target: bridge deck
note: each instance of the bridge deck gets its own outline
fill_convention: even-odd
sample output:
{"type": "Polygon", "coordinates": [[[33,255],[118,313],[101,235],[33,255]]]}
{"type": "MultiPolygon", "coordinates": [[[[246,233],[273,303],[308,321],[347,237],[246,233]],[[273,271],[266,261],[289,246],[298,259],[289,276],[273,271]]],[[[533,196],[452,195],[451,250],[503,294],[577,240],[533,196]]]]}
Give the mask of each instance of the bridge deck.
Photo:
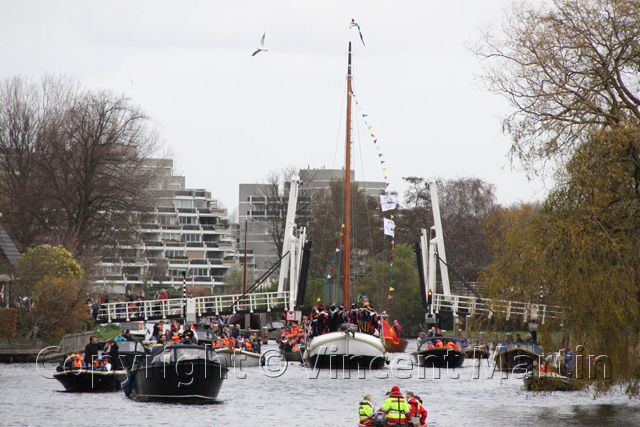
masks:
{"type": "Polygon", "coordinates": [[[283,292],[268,292],[247,294],[243,298],[241,294],[233,295],[221,295],[191,298],[186,300],[179,298],[160,300],[152,300],[110,303],[101,305],[96,318],[97,324],[143,320],[156,320],[184,318],[186,314],[187,304],[195,304],[195,312],[198,317],[237,314],[272,312],[279,312],[289,310],[289,291],[283,292]]]}
{"type": "Polygon", "coordinates": [[[481,314],[491,316],[498,313],[505,314],[508,321],[511,317],[523,318],[523,322],[530,321],[544,323],[547,318],[555,319],[564,317],[564,312],[562,307],[513,301],[483,299],[480,301],[474,296],[459,296],[439,294],[434,293],[432,307],[434,312],[442,311],[453,311],[457,313],[466,315],[481,314]]]}

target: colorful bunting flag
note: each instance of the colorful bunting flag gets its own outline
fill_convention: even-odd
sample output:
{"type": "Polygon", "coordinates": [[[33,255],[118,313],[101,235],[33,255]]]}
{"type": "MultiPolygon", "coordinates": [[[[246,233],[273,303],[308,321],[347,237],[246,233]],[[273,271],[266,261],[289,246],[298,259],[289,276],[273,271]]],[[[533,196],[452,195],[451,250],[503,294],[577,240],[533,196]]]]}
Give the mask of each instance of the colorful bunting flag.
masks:
{"type": "Polygon", "coordinates": [[[392,287],[391,288],[390,286],[389,291],[393,291],[396,289],[392,287]]]}

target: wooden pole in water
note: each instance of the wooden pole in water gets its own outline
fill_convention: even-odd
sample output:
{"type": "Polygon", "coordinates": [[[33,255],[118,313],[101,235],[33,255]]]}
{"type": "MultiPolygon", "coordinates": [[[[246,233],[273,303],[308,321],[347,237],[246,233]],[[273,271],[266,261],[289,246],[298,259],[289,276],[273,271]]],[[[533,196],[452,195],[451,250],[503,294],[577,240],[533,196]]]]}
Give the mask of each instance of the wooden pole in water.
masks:
{"type": "Polygon", "coordinates": [[[351,178],[350,174],[351,138],[351,96],[352,92],[351,85],[351,42],[349,42],[348,59],[347,86],[346,130],[345,178],[344,181],[345,188],[344,209],[345,213],[344,226],[344,236],[343,240],[344,244],[343,287],[343,301],[345,305],[345,309],[348,310],[350,306],[350,249],[350,202],[351,178]]]}

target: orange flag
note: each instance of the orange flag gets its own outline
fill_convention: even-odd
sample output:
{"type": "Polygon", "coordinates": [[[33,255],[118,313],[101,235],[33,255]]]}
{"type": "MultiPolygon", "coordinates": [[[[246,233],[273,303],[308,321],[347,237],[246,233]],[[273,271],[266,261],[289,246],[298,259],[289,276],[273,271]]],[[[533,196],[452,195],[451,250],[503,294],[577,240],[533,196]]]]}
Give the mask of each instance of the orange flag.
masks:
{"type": "Polygon", "coordinates": [[[393,299],[394,297],[392,295],[388,295],[388,299],[393,299]]]}

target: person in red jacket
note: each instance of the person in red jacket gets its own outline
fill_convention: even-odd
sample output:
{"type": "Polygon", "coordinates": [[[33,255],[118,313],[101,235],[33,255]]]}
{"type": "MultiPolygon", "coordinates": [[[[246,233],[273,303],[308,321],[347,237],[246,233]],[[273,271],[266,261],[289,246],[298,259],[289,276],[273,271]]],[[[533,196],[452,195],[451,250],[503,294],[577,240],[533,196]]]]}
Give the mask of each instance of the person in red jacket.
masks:
{"type": "Polygon", "coordinates": [[[422,406],[422,402],[418,396],[411,392],[406,392],[406,399],[411,409],[411,415],[414,425],[425,425],[427,416],[427,410],[422,406]]]}

